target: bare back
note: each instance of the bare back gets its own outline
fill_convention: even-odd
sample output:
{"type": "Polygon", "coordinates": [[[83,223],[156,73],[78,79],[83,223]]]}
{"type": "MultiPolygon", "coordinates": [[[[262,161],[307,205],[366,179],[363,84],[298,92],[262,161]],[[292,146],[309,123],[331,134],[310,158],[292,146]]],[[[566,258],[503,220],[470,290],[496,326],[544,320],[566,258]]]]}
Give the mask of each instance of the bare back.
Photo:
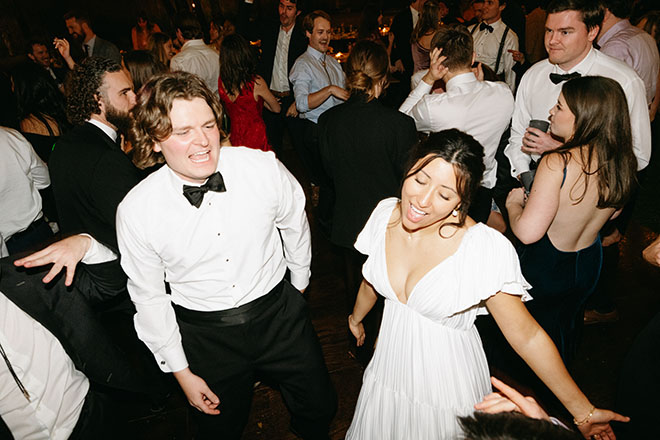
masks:
{"type": "MultiPolygon", "coordinates": [[[[610,219],[615,212],[614,208],[601,209],[596,207],[598,202],[598,173],[589,176],[586,192],[584,188],[586,183],[582,162],[579,152],[574,150],[565,168],[566,172],[559,190],[559,202],[555,216],[547,232],[549,238],[556,248],[563,251],[576,251],[587,247],[592,244],[603,225],[610,219]],[[583,193],[584,197],[576,204],[583,193]]],[[[559,155],[554,155],[556,160],[550,160],[549,169],[554,173],[564,174],[563,161],[559,155]]],[[[593,157],[591,169],[597,169],[597,160],[593,157]]]]}

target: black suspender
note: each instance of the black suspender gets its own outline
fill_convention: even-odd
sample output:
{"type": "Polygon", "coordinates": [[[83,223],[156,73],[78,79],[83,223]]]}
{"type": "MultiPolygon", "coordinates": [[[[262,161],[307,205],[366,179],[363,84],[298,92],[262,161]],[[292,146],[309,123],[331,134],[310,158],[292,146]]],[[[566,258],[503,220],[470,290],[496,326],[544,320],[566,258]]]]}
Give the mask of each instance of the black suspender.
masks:
{"type": "MultiPolygon", "coordinates": [[[[504,25],[506,26],[501,39],[498,50],[496,61],[494,72],[497,74],[500,64],[502,54],[506,37],[510,29],[508,25],[504,25]]],[[[476,23],[469,32],[473,35],[481,23],[476,23]]]]}

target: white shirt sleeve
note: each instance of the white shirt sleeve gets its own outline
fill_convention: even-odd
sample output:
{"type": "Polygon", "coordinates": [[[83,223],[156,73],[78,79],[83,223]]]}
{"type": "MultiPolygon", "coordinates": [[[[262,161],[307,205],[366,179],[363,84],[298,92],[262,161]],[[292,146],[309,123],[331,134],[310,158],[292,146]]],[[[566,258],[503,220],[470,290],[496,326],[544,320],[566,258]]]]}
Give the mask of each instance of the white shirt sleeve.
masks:
{"type": "Polygon", "coordinates": [[[275,224],[281,234],[286,262],[291,274],[291,284],[299,290],[305,289],[309,285],[311,258],[311,238],[309,226],[305,210],[305,195],[300,185],[292,174],[291,174],[278,159],[277,165],[281,187],[279,193],[279,205],[275,224]]]}
{"type": "Polygon", "coordinates": [[[523,172],[529,171],[531,156],[521,150],[522,146],[522,138],[526,130],[527,125],[531,118],[531,113],[527,106],[528,102],[526,86],[527,86],[524,76],[516,94],[515,102],[511,125],[511,132],[509,142],[504,151],[510,162],[511,166],[511,175],[515,178],[523,172]]]}
{"type": "Polygon", "coordinates": [[[429,96],[432,86],[421,80],[418,85],[414,88],[401,106],[399,110],[401,112],[412,117],[415,121],[416,127],[418,131],[426,132],[433,131],[432,116],[432,112],[425,97],[425,96],[429,96]]]}
{"type": "Polygon", "coordinates": [[[501,61],[505,76],[505,81],[513,93],[515,91],[516,73],[512,70],[515,63],[513,59],[513,54],[507,51],[510,50],[518,51],[519,47],[518,41],[518,37],[510,30],[507,35],[501,57],[501,61]]]}
{"type": "Polygon", "coordinates": [[[137,229],[139,222],[131,221],[130,217],[133,213],[127,211],[131,208],[120,204],[117,213],[117,227],[118,243],[121,255],[121,265],[129,279],[127,285],[130,297],[138,311],[133,319],[138,336],[147,346],[152,351],[161,370],[165,372],[176,372],[184,369],[189,365],[183,349],[179,329],[171,303],[170,295],[166,294],[164,279],[165,270],[159,257],[144,240],[146,233],[137,229]]]}
{"type": "Polygon", "coordinates": [[[90,235],[86,233],[79,234],[79,235],[88,237],[92,240],[89,248],[83,257],[81,262],[87,264],[98,264],[108,262],[117,259],[117,255],[110,249],[101,243],[96,240],[90,235]]]}

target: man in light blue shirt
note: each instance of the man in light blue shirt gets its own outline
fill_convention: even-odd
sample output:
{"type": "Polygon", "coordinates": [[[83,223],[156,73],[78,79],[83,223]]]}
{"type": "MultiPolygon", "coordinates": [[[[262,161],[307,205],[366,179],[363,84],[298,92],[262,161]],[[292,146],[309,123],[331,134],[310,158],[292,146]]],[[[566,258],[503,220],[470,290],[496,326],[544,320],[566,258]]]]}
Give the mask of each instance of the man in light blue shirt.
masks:
{"type": "Polygon", "coordinates": [[[331,37],[331,25],[330,16],[323,11],[314,11],[306,16],[302,23],[306,35],[309,40],[309,45],[305,53],[296,60],[289,77],[292,84],[299,117],[317,123],[319,117],[323,112],[347,99],[349,94],[345,89],[345,75],[338,61],[334,57],[326,55],[331,37]]]}
{"type": "MultiPolygon", "coordinates": [[[[290,72],[289,78],[292,84],[299,119],[293,124],[294,134],[293,144],[307,170],[312,183],[313,199],[318,196],[318,207],[317,218],[322,228],[329,232],[334,195],[331,182],[322,167],[318,144],[318,118],[324,112],[348,99],[349,94],[345,89],[345,75],[336,58],[326,55],[331,37],[331,18],[325,11],[316,10],[307,15],[303,21],[303,28],[309,41],[308,49],[296,61],[290,72]]],[[[312,204],[316,205],[315,199],[312,204]]]]}

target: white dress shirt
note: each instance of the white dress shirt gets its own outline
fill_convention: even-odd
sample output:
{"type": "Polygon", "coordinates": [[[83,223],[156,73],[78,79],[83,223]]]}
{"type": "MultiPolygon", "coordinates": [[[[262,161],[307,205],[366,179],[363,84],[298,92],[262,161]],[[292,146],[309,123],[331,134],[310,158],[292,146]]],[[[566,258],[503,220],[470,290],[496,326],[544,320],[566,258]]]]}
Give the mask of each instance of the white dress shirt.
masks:
{"type": "Polygon", "coordinates": [[[170,64],[171,71],[183,71],[195,74],[201,78],[213,93],[218,93],[219,61],[218,53],[208,46],[200,39],[185,41],[180,52],[171,59],[170,64]]]}
{"type": "Polygon", "coordinates": [[[90,118],[87,122],[97,127],[103,131],[113,142],[116,142],[118,134],[117,131],[106,124],[96,119],[92,118],[90,118]]]}
{"type": "Polygon", "coordinates": [[[89,381],[82,373],[75,369],[73,362],[67,354],[61,344],[48,330],[18,307],[0,291],[0,342],[16,374],[30,396],[29,401],[20,390],[4,360],[0,357],[0,414],[12,433],[15,439],[52,440],[65,440],[69,438],[79,418],[89,386],[89,381]]]}
{"type": "Polygon", "coordinates": [[[400,111],[414,118],[417,130],[424,132],[437,132],[445,129],[456,128],[471,135],[484,147],[485,155],[484,160],[485,170],[481,186],[493,188],[496,182],[497,163],[495,156],[501,136],[508,126],[514,106],[514,98],[508,87],[501,82],[478,81],[473,72],[458,74],[446,82],[446,93],[430,94],[432,86],[423,81],[418,84],[401,106],[400,111]]]}
{"type": "Polygon", "coordinates": [[[290,41],[295,24],[287,32],[280,25],[278,36],[272,73],[272,77],[270,85],[271,90],[279,92],[286,92],[290,91],[288,76],[288,53],[290,41]]]}
{"type": "MultiPolygon", "coordinates": [[[[492,33],[485,29],[479,30],[481,24],[477,24],[471,29],[474,43],[474,50],[476,54],[476,60],[485,64],[494,70],[496,66],[497,55],[502,37],[506,28],[506,25],[501,19],[489,25],[494,29],[492,33]]],[[[505,39],[498,70],[496,74],[504,73],[505,81],[511,90],[515,90],[516,73],[512,70],[515,63],[512,54],[507,50],[519,50],[519,44],[517,35],[510,27],[505,39]]]]}
{"type": "Polygon", "coordinates": [[[188,366],[171,302],[191,310],[216,311],[239,307],[266,294],[281,281],[288,266],[291,274],[291,283],[300,291],[309,284],[311,253],[310,231],[305,212],[305,196],[299,184],[273,153],[241,147],[222,147],[218,167],[224,179],[226,192],[207,192],[199,209],[192,206],[182,194],[183,184],[192,185],[177,176],[169,167],[165,166],[152,174],[132,189],[117,209],[117,231],[122,266],[129,278],[128,291],[136,307],[135,325],[138,335],[153,352],[160,367],[164,372],[179,371],[188,366]],[[164,280],[170,283],[171,295],[166,294],[164,280]]]}
{"type": "Polygon", "coordinates": [[[38,191],[51,185],[47,166],[37,155],[29,142],[18,131],[0,126],[0,257],[7,255],[5,243],[13,235],[24,230],[42,216],[42,200],[38,191]]]}
{"type": "Polygon", "coordinates": [[[420,15],[419,11],[412,7],[412,6],[408,7],[410,8],[412,16],[412,20],[413,30],[417,25],[419,19],[419,15],[420,15]]]}
{"type": "Polygon", "coordinates": [[[316,108],[309,109],[308,96],[330,85],[334,85],[345,88],[345,75],[339,63],[335,58],[308,46],[306,51],[296,61],[291,70],[289,78],[293,86],[296,105],[300,118],[317,123],[320,115],[327,110],[344,102],[332,95],[316,108]]]}
{"type": "Polygon", "coordinates": [[[626,96],[632,126],[633,150],[638,162],[637,169],[641,170],[648,165],[651,153],[651,130],[644,84],[634,70],[624,63],[592,48],[587,56],[569,71],[565,72],[545,59],[532,66],[523,76],[517,91],[511,129],[511,135],[505,153],[511,163],[511,173],[514,178],[522,173],[528,171],[531,159],[538,160],[541,156],[524,153],[521,149],[523,136],[532,119],[548,120],[550,109],[556,104],[563,83],[553,84],[548,77],[550,73],[563,74],[577,72],[584,76],[602,76],[616,80],[621,86],[626,96]]]}

